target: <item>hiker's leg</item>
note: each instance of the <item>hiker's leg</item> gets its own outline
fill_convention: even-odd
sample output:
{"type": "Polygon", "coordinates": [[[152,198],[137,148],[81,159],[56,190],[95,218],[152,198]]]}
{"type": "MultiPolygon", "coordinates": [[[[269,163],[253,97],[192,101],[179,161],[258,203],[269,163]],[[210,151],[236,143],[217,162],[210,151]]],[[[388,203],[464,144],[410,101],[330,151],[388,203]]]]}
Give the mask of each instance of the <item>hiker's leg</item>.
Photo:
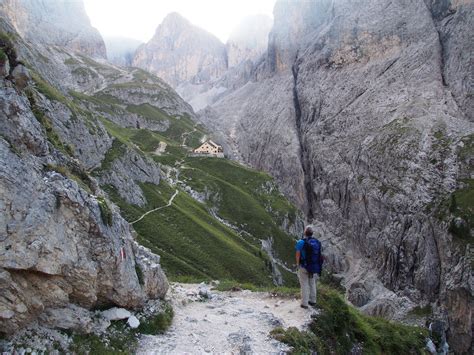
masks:
{"type": "Polygon", "coordinates": [[[308,306],[309,294],[309,280],[307,271],[303,268],[300,268],[298,272],[299,282],[300,280],[301,292],[301,305],[306,306],[308,306]]]}
{"type": "Polygon", "coordinates": [[[309,279],[309,301],[313,303],[316,303],[316,299],[317,293],[316,288],[316,284],[318,277],[318,275],[317,274],[313,274],[313,277],[309,279]]]}

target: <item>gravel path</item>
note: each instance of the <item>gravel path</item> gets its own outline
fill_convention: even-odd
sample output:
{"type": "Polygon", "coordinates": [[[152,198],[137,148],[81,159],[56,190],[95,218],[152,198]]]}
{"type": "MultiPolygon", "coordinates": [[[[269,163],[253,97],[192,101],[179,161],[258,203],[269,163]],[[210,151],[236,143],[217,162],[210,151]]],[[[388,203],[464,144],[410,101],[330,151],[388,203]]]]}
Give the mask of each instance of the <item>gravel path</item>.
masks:
{"type": "Polygon", "coordinates": [[[293,326],[302,329],[308,324],[315,310],[305,310],[299,307],[299,300],[292,298],[273,297],[267,293],[245,291],[227,292],[209,291],[209,286],[193,284],[172,284],[168,296],[173,305],[175,316],[172,325],[166,334],[158,336],[143,336],[137,354],[243,354],[258,354],[281,353],[289,350],[287,346],[273,339],[269,335],[270,331],[278,326],[288,327],[293,326]]]}
{"type": "Polygon", "coordinates": [[[179,191],[180,190],[176,190],[174,194],[172,195],[167,204],[167,205],[156,208],[145,213],[140,217],[136,220],[129,223],[132,225],[139,222],[140,221],[145,217],[150,214],[157,211],[165,208],[170,207],[175,197],[178,195],[179,191]]]}

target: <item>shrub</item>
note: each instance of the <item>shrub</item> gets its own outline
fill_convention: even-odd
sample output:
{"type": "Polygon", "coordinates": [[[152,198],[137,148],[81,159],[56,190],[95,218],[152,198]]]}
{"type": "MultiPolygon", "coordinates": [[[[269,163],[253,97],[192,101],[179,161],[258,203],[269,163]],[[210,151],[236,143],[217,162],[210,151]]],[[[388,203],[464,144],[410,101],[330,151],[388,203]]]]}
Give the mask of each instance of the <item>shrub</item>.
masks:
{"type": "Polygon", "coordinates": [[[172,320],[174,316],[174,312],[170,304],[166,303],[163,312],[146,319],[140,321],[140,325],[137,330],[142,334],[154,335],[163,333],[171,326],[172,320]]]}
{"type": "Polygon", "coordinates": [[[113,215],[109,205],[104,197],[98,197],[98,199],[97,199],[100,210],[103,223],[108,226],[112,225],[113,219],[113,215]]]}

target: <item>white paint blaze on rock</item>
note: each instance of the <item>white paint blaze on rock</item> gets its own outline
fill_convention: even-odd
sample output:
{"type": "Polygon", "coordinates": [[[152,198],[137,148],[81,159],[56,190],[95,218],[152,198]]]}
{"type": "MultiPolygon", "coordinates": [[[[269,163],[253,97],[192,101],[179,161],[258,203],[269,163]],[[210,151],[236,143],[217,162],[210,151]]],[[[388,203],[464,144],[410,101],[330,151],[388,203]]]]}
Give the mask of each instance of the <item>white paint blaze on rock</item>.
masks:
{"type": "Polygon", "coordinates": [[[132,316],[131,312],[123,308],[119,308],[113,307],[115,308],[112,308],[102,312],[102,316],[106,319],[111,321],[114,320],[119,320],[128,318],[132,317],[132,316]]]}

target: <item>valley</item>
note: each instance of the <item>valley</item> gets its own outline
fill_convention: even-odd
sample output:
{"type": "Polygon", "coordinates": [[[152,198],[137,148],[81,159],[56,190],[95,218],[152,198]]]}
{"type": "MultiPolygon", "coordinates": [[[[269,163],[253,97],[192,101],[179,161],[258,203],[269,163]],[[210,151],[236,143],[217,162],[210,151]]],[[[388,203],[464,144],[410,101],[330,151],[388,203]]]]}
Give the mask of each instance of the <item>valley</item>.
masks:
{"type": "Polygon", "coordinates": [[[276,1],[273,20],[262,16],[249,17],[236,28],[226,44],[177,13],[167,14],[148,43],[115,41],[113,57],[106,59],[106,43],[91,25],[81,0],[64,7],[61,0],[50,0],[43,6],[24,0],[2,0],[0,6],[0,330],[2,351],[12,351],[33,334],[51,334],[62,351],[117,351],[145,353],[188,352],[197,344],[203,352],[218,352],[228,347],[238,352],[317,351],[323,353],[421,353],[431,350],[467,354],[472,350],[472,237],[474,222],[472,60],[473,1],[436,0],[351,2],[346,0],[276,1]],[[317,307],[303,314],[298,306],[294,246],[306,224],[313,224],[324,247],[325,261],[317,307]],[[104,312],[114,306],[130,310],[148,333],[130,327],[123,319],[107,319],[104,312]],[[223,146],[223,157],[196,153],[194,149],[210,139],[223,146]],[[220,343],[209,334],[217,324],[227,342],[220,343]],[[122,335],[139,347],[123,348],[122,335]],[[228,315],[235,313],[235,324],[227,325],[228,315]],[[210,324],[200,315],[209,312],[210,324]],[[176,312],[172,323],[170,304],[176,312]],[[55,21],[42,20],[50,14],[55,21]]]}

